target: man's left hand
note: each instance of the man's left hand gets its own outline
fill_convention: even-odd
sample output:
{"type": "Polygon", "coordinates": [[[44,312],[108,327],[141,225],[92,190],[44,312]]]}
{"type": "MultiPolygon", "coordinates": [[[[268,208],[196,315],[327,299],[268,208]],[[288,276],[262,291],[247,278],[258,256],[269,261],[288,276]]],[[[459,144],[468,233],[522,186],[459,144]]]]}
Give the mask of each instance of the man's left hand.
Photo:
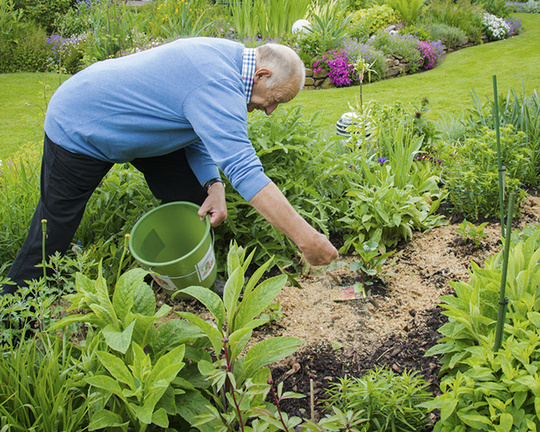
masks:
{"type": "Polygon", "coordinates": [[[201,206],[198,213],[202,221],[207,214],[209,215],[211,227],[216,227],[222,223],[227,217],[227,210],[225,198],[225,189],[223,183],[218,182],[211,185],[207,190],[208,196],[201,206]]]}

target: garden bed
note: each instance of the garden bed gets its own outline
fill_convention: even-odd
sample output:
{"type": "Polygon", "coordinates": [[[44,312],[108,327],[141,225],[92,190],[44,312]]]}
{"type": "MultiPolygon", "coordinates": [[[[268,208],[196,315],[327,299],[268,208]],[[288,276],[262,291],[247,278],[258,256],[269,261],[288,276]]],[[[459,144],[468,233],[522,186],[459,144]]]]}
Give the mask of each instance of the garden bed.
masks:
{"type": "MultiPolygon", "coordinates": [[[[313,385],[315,416],[319,417],[324,411],[325,392],[329,384],[347,375],[359,377],[377,367],[386,367],[398,373],[413,370],[424,376],[434,394],[440,394],[438,376],[440,366],[437,357],[424,357],[424,353],[440,339],[437,329],[447,320],[438,304],[440,296],[453,293],[449,281],[469,281],[469,271],[472,261],[480,265],[489,257],[500,251],[501,227],[497,221],[489,221],[483,232],[487,235],[478,247],[470,241],[464,242],[456,231],[462,220],[451,219],[448,225],[423,233],[415,233],[414,239],[400,246],[395,255],[388,260],[383,272],[388,274],[383,285],[376,286],[366,298],[354,300],[339,300],[343,287],[356,283],[356,275],[346,267],[319,274],[314,272],[299,279],[300,289],[287,284],[278,297],[284,317],[276,323],[257,329],[252,342],[275,336],[291,336],[307,340],[302,348],[272,368],[275,383],[283,382],[285,390],[303,393],[305,398],[286,401],[282,406],[284,412],[304,418],[310,418],[310,386],[313,385]]],[[[538,221],[540,217],[540,197],[530,196],[524,202],[521,218],[513,223],[516,230],[538,221]]],[[[168,295],[158,292],[158,304],[168,302],[176,311],[187,310],[205,316],[206,312],[195,300],[170,300],[168,295]]],[[[354,260],[353,255],[339,258],[348,261],[354,260]]]]}

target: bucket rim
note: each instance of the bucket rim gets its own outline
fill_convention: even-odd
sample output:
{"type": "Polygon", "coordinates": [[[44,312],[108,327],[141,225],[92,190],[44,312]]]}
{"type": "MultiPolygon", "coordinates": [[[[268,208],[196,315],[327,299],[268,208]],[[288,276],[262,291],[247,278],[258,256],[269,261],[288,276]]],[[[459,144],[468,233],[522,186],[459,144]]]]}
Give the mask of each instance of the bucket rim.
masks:
{"type": "MultiPolygon", "coordinates": [[[[132,229],[128,244],[130,251],[136,260],[152,269],[152,267],[159,267],[171,265],[177,263],[182,260],[184,260],[194,253],[203,243],[207,241],[208,237],[211,236],[211,229],[209,217],[207,214],[202,222],[205,223],[205,233],[200,241],[190,252],[170,261],[162,262],[154,262],[143,259],[134,251],[133,240],[133,234],[143,220],[153,213],[158,211],[166,207],[178,207],[176,206],[191,207],[196,211],[201,207],[191,202],[183,201],[175,201],[166,204],[160,205],[144,214],[135,224],[132,229]]],[[[211,248],[213,247],[211,239],[210,241],[211,248]]]]}

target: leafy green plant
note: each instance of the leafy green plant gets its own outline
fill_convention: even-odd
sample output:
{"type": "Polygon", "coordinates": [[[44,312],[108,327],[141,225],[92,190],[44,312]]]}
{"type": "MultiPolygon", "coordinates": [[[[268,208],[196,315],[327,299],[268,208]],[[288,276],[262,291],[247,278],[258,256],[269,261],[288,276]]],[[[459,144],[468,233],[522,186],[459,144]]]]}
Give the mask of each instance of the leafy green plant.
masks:
{"type": "Polygon", "coordinates": [[[429,419],[429,409],[419,405],[430,400],[432,395],[427,391],[429,384],[415,372],[405,371],[402,375],[383,368],[370,371],[364,376],[360,378],[340,378],[338,383],[332,383],[327,392],[329,396],[327,400],[329,405],[343,411],[361,413],[368,419],[360,430],[367,432],[376,431],[418,431],[427,426],[429,419]]]}
{"type": "Polygon", "coordinates": [[[428,4],[425,18],[430,19],[434,23],[444,24],[458,28],[464,31],[468,38],[476,44],[481,43],[481,39],[483,28],[482,20],[483,16],[483,9],[476,5],[474,5],[468,0],[459,0],[455,2],[451,0],[434,0],[428,4]]]}
{"type": "MultiPolygon", "coordinates": [[[[530,95],[526,95],[524,87],[522,92],[519,96],[515,90],[510,90],[506,96],[498,97],[499,107],[498,106],[500,127],[511,125],[518,131],[525,133],[526,139],[526,146],[530,151],[531,164],[527,164],[528,170],[522,180],[528,185],[536,188],[539,184],[537,167],[540,162],[540,100],[536,91],[530,95]]],[[[474,90],[472,94],[473,100],[473,108],[469,110],[467,118],[471,132],[478,131],[480,127],[486,127],[494,130],[494,101],[488,98],[486,102],[482,103],[474,90]]]]}
{"type": "Polygon", "coordinates": [[[465,33],[462,29],[446,24],[439,23],[437,24],[433,24],[429,29],[432,40],[441,40],[445,46],[450,49],[454,49],[464,43],[467,37],[465,33]]]}
{"type": "Polygon", "coordinates": [[[484,231],[485,226],[489,223],[486,222],[476,226],[465,219],[459,226],[456,230],[457,233],[461,235],[463,242],[466,243],[468,239],[471,239],[475,246],[480,246],[482,240],[488,236],[484,231]]]}
{"type": "Polygon", "coordinates": [[[354,272],[358,272],[362,275],[363,283],[370,286],[375,278],[383,279],[382,270],[382,266],[386,261],[387,258],[394,254],[394,251],[385,252],[380,250],[378,243],[372,240],[370,240],[360,245],[355,243],[355,249],[360,259],[358,262],[354,261],[349,264],[349,268],[354,272]]]}
{"type": "Polygon", "coordinates": [[[391,24],[397,23],[399,19],[395,11],[388,4],[383,4],[381,5],[374,5],[371,7],[359,10],[352,16],[352,23],[360,22],[368,23],[369,27],[369,32],[368,37],[387,27],[391,24]]]}
{"type": "Polygon", "coordinates": [[[386,0],[386,3],[399,13],[402,18],[404,22],[410,25],[415,23],[417,19],[421,9],[424,4],[425,0],[386,0]]]}
{"type": "Polygon", "coordinates": [[[441,410],[441,419],[435,426],[435,431],[473,430],[535,430],[539,427],[538,406],[538,371],[540,336],[540,313],[537,299],[540,273],[537,263],[540,255],[540,228],[536,225],[523,233],[513,234],[509,250],[507,275],[505,293],[509,301],[501,349],[494,353],[494,347],[503,255],[501,251],[486,261],[484,269],[472,262],[470,283],[458,282],[451,283],[456,295],[442,297],[444,313],[450,320],[438,330],[444,337],[425,355],[443,355],[441,373],[444,377],[441,383],[443,394],[424,406],[441,410]]]}
{"type": "MultiPolygon", "coordinates": [[[[98,409],[91,413],[90,423],[93,430],[131,425],[141,432],[153,423],[163,427],[168,427],[169,417],[178,414],[175,398],[183,394],[184,381],[177,377],[184,366],[185,342],[192,342],[202,336],[188,324],[179,320],[157,327],[157,322],[171,310],[170,306],[164,305],[156,312],[156,302],[153,290],[144,282],[147,272],[141,269],[133,269],[121,275],[111,292],[99,270],[97,279],[92,280],[81,274],[77,274],[76,293],[64,297],[72,304],[68,310],[83,310],[84,314],[69,314],[50,327],[52,331],[76,324],[86,323],[92,327],[85,346],[84,355],[87,359],[81,364],[86,374],[85,382],[101,395],[98,409]]],[[[185,355],[191,359],[204,357],[202,352],[196,351],[185,355]]],[[[193,385],[186,385],[194,394],[194,400],[201,397],[193,385]]]]}
{"type": "Polygon", "coordinates": [[[231,243],[227,263],[227,272],[229,276],[224,288],[223,301],[216,293],[201,287],[190,287],[180,291],[197,299],[206,306],[214,318],[214,326],[191,312],[176,312],[183,318],[198,326],[210,342],[217,359],[213,362],[201,359],[198,369],[212,381],[213,392],[211,396],[214,403],[208,415],[203,416],[199,424],[217,420],[221,426],[218,430],[243,430],[253,408],[264,405],[264,399],[269,389],[268,381],[270,374],[267,365],[293,353],[303,341],[293,337],[277,337],[261,341],[244,351],[254,329],[268,321],[270,317],[259,317],[274,300],[287,281],[287,277],[283,275],[271,278],[259,283],[260,279],[272,261],[267,261],[245,282],[245,273],[254,256],[255,250],[246,256],[246,250],[231,243]]]}
{"type": "Polygon", "coordinates": [[[121,51],[129,49],[132,45],[132,37],[134,29],[137,28],[137,18],[135,12],[127,5],[108,0],[103,1],[92,5],[90,9],[90,17],[92,24],[86,45],[87,51],[84,57],[84,62],[86,66],[98,61],[117,56],[121,51]]]}
{"type": "Polygon", "coordinates": [[[209,25],[206,19],[206,11],[205,2],[200,0],[193,0],[176,2],[171,0],[161,0],[152,7],[151,11],[143,15],[144,19],[141,25],[142,30],[154,38],[173,39],[180,37],[191,37],[200,36],[209,25]]]}
{"type": "Polygon", "coordinates": [[[372,44],[375,49],[379,49],[387,55],[395,55],[402,56],[409,64],[410,72],[413,73],[417,71],[421,64],[421,56],[418,47],[418,40],[410,35],[393,34],[385,30],[380,30],[374,35],[372,44]]]}
{"type": "Polygon", "coordinates": [[[347,37],[347,28],[352,18],[352,14],[346,14],[344,10],[334,5],[329,4],[327,7],[322,8],[318,11],[312,11],[310,15],[311,21],[311,26],[307,28],[308,32],[322,35],[323,38],[327,38],[334,41],[334,46],[339,47],[347,37]]]}
{"type": "Polygon", "coordinates": [[[20,340],[17,345],[8,345],[0,357],[0,416],[3,431],[46,431],[59,430],[70,432],[86,430],[87,425],[86,418],[93,405],[94,397],[86,397],[77,384],[82,377],[71,358],[77,354],[67,335],[62,338],[41,334],[37,337],[20,340]]]}
{"type": "MultiPolygon", "coordinates": [[[[500,214],[499,203],[499,182],[497,155],[496,132],[485,127],[478,129],[477,137],[469,137],[459,148],[450,164],[446,168],[443,176],[451,202],[456,211],[464,215],[467,219],[476,220],[482,217],[496,217],[500,214]]],[[[505,195],[512,193],[516,194],[515,214],[519,214],[520,204],[525,194],[521,188],[524,180],[530,170],[530,151],[527,147],[524,133],[515,131],[514,127],[510,125],[500,129],[500,139],[502,166],[506,167],[505,186],[505,195]]]]}

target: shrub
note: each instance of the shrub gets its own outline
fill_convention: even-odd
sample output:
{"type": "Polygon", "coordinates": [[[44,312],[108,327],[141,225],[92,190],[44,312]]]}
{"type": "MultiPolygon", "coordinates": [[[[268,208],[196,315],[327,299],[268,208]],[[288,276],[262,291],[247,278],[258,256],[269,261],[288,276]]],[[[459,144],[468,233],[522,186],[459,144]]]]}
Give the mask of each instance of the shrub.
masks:
{"type": "MultiPolygon", "coordinates": [[[[496,217],[500,216],[499,197],[499,175],[498,170],[496,132],[484,127],[479,129],[478,137],[470,137],[458,148],[453,163],[445,168],[446,187],[448,188],[450,200],[456,210],[470,220],[477,220],[481,218],[496,217]]],[[[511,124],[501,129],[500,134],[502,165],[506,167],[506,194],[516,193],[515,215],[519,214],[520,204],[526,193],[520,188],[530,169],[530,150],[526,144],[526,138],[524,132],[517,132],[511,124]]]]}
{"type": "Polygon", "coordinates": [[[352,18],[352,23],[359,21],[361,21],[369,24],[369,35],[373,35],[380,30],[385,28],[392,24],[399,22],[398,14],[388,5],[378,5],[370,8],[361,10],[355,13],[352,18]]]}
{"type": "Polygon", "coordinates": [[[508,6],[505,0],[473,0],[472,3],[482,8],[489,13],[501,18],[506,18],[510,16],[511,10],[510,6],[508,6]]]}
{"type": "Polygon", "coordinates": [[[91,30],[92,28],[92,22],[90,10],[92,6],[91,0],[77,0],[74,8],[70,8],[65,14],[61,15],[56,18],[54,26],[57,32],[62,36],[68,38],[73,36],[80,35],[91,30]]]}
{"type": "Polygon", "coordinates": [[[519,35],[522,31],[522,20],[516,17],[512,17],[510,18],[505,19],[506,24],[508,24],[509,28],[509,36],[514,36],[519,35]]]}
{"type": "Polygon", "coordinates": [[[43,28],[47,34],[51,34],[56,30],[55,25],[55,21],[60,17],[66,14],[73,4],[74,0],[15,0],[15,4],[18,9],[24,10],[24,15],[27,20],[34,23],[38,26],[43,28]]]}
{"type": "MultiPolygon", "coordinates": [[[[407,26],[402,29],[398,30],[400,34],[405,35],[409,34],[417,38],[418,40],[423,41],[428,41],[433,39],[430,36],[430,29],[423,26],[419,26],[411,25],[412,26],[407,26]]],[[[434,40],[438,40],[440,39],[436,39],[434,40]]]]}
{"type": "Polygon", "coordinates": [[[421,58],[420,67],[427,70],[434,68],[438,60],[441,56],[443,52],[444,48],[441,42],[432,42],[420,41],[418,44],[418,48],[420,52],[421,58]]]}
{"type": "Polygon", "coordinates": [[[540,1],[534,0],[530,0],[526,2],[507,2],[506,4],[513,12],[524,13],[540,13],[540,1]]]}
{"type": "Polygon", "coordinates": [[[369,42],[374,48],[382,51],[387,55],[397,55],[402,56],[409,64],[411,73],[416,72],[419,68],[422,61],[421,55],[418,49],[418,41],[414,36],[394,34],[387,31],[379,31],[369,42]]]}
{"type": "Polygon", "coordinates": [[[318,33],[309,33],[297,36],[297,40],[299,55],[305,64],[309,65],[313,64],[314,60],[326,52],[336,48],[335,40],[329,35],[325,35],[318,33]]]}
{"type": "Polygon", "coordinates": [[[0,72],[4,73],[9,72],[42,72],[47,70],[48,64],[47,60],[50,55],[51,50],[46,41],[46,35],[44,30],[30,23],[26,28],[18,37],[17,43],[7,44],[2,48],[0,46],[0,52],[4,51],[2,63],[0,65],[0,72]]]}
{"type": "Polygon", "coordinates": [[[448,48],[454,49],[461,45],[465,42],[467,37],[464,31],[460,28],[444,24],[438,23],[440,24],[434,24],[430,29],[430,35],[432,40],[438,40],[442,41],[444,45],[448,48]]]}
{"type": "Polygon", "coordinates": [[[81,63],[84,51],[83,45],[85,41],[78,37],[64,38],[59,35],[54,34],[46,39],[47,43],[51,46],[52,55],[48,58],[49,68],[52,71],[73,74],[77,72],[81,69],[81,63]]]}
{"type": "Polygon", "coordinates": [[[386,3],[390,6],[400,15],[402,19],[405,23],[410,25],[415,23],[417,19],[425,0],[386,0],[386,3]]]}
{"type": "Polygon", "coordinates": [[[483,30],[482,20],[484,11],[479,7],[474,5],[468,0],[458,0],[455,2],[452,0],[434,0],[427,6],[425,19],[431,20],[435,24],[444,24],[459,28],[464,31],[468,38],[475,43],[481,43],[481,38],[483,30]]]}

